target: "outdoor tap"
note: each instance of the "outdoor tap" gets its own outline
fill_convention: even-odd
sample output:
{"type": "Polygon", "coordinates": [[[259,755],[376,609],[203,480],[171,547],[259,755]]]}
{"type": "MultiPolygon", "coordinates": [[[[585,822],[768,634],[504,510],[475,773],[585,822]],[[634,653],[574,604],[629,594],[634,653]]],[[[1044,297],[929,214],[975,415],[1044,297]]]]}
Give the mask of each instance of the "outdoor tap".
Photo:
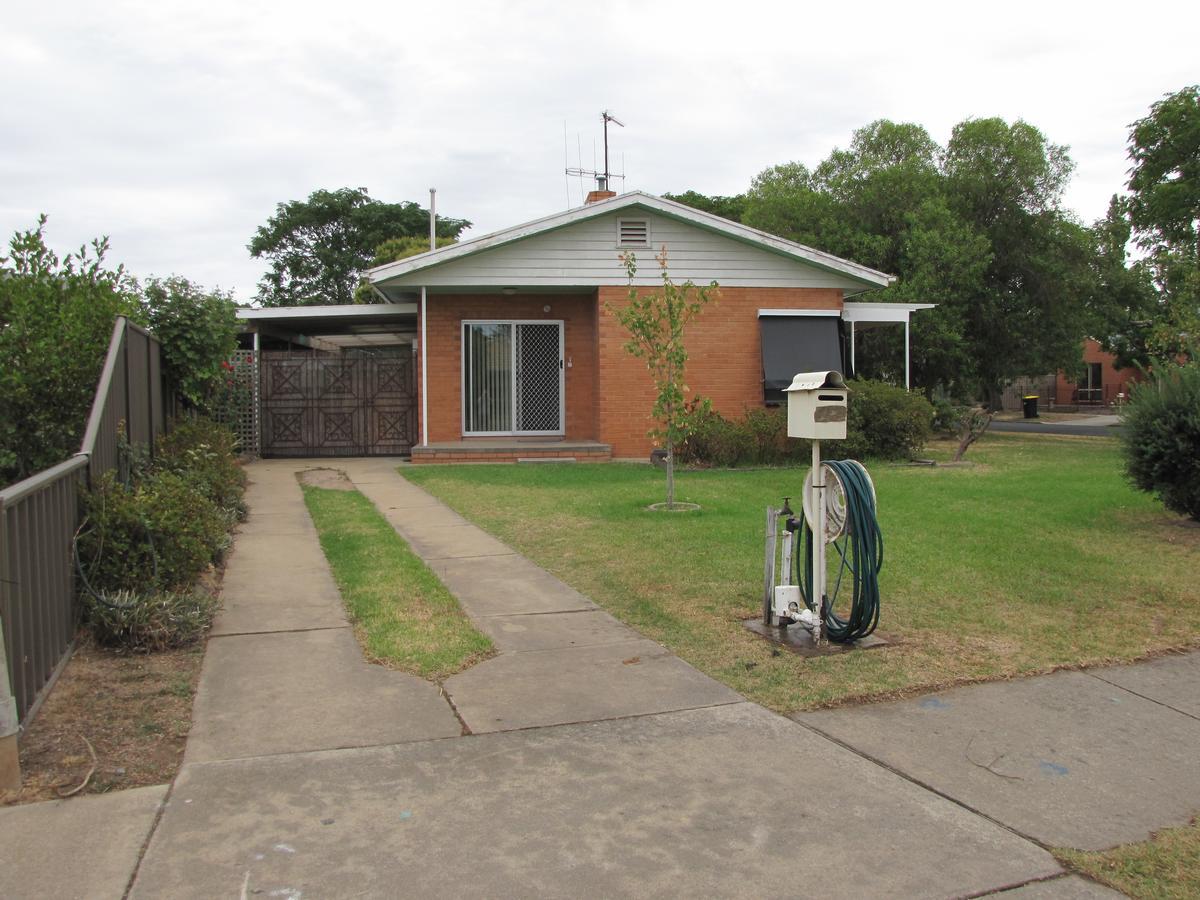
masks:
{"type": "Polygon", "coordinates": [[[785,495],[783,508],[780,511],[780,515],[792,517],[794,513],[790,506],[790,497],[785,495]]]}

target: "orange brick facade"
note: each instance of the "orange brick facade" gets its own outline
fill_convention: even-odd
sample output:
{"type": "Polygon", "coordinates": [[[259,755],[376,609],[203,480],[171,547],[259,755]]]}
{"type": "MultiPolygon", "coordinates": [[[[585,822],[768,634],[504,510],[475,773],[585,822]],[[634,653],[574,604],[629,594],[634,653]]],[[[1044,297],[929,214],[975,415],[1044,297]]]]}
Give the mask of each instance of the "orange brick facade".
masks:
{"type": "MultiPolygon", "coordinates": [[[[428,300],[429,443],[462,441],[462,321],[472,319],[560,319],[564,321],[566,405],[566,440],[595,440],[611,445],[613,457],[645,458],[653,444],[647,433],[652,426],[653,386],[645,364],[623,350],[627,335],[612,311],[627,303],[627,287],[610,285],[590,294],[497,296],[493,295],[432,295],[428,300]]],[[[762,373],[758,315],[759,309],[843,309],[843,297],[840,289],[764,288],[721,288],[716,300],[690,325],[687,334],[689,358],[686,380],[691,394],[710,397],[717,411],[736,418],[763,402],[762,373]]],[[[465,458],[446,461],[477,461],[465,458]]]]}
{"type": "MultiPolygon", "coordinates": [[[[1115,356],[1102,350],[1098,341],[1089,338],[1084,341],[1083,350],[1083,362],[1088,365],[1098,363],[1101,367],[1101,383],[1093,386],[1099,389],[1099,393],[1085,396],[1084,401],[1102,405],[1113,405],[1128,397],[1130,389],[1133,383],[1142,379],[1142,375],[1139,370],[1131,368],[1119,369],[1115,367],[1115,356]]],[[[1061,405],[1076,405],[1081,401],[1076,392],[1078,385],[1062,371],[1057,374],[1055,403],[1061,405]]]]}
{"type": "Polygon", "coordinates": [[[433,443],[462,440],[462,321],[476,319],[559,320],[564,321],[564,355],[569,364],[564,373],[565,391],[565,438],[569,440],[595,440],[595,361],[596,306],[594,294],[532,295],[507,297],[500,295],[432,295],[427,299],[428,313],[429,442],[433,443]]]}
{"type": "MultiPolygon", "coordinates": [[[[758,309],[843,309],[842,291],[829,289],[721,288],[717,297],[690,325],[685,335],[689,356],[685,378],[691,396],[700,395],[711,399],[716,410],[729,417],[741,417],[747,408],[763,405],[762,367],[758,309]]],[[[619,308],[627,304],[627,287],[603,287],[599,289],[600,308],[598,398],[599,439],[612,445],[613,457],[646,457],[653,444],[646,432],[654,426],[650,415],[656,394],[646,365],[623,350],[628,335],[608,308],[619,308]]]]}

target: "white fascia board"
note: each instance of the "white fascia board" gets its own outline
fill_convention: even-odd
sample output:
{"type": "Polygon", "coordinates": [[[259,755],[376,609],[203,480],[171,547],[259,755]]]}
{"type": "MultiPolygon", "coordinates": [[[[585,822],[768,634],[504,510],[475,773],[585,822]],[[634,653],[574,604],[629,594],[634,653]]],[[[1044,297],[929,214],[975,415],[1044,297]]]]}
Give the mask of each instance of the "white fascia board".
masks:
{"type": "Polygon", "coordinates": [[[759,309],[757,312],[758,317],[791,317],[810,316],[837,317],[841,315],[841,311],[836,309],[759,309]]]}
{"type": "Polygon", "coordinates": [[[903,323],[909,321],[911,313],[919,310],[934,308],[935,304],[887,302],[848,302],[844,303],[843,319],[848,322],[879,323],[903,323]]]}
{"type": "Polygon", "coordinates": [[[414,303],[380,303],[371,304],[324,305],[238,309],[236,314],[239,319],[255,321],[269,321],[275,319],[285,319],[308,318],[317,319],[334,317],[339,318],[405,314],[414,314],[418,306],[414,303]]]}
{"type": "Polygon", "coordinates": [[[369,281],[374,284],[543,233],[565,227],[587,219],[633,207],[655,212],[826,270],[846,275],[867,285],[866,289],[886,287],[895,281],[896,277],[823,252],[678,203],[635,190],[619,196],[548,216],[511,228],[413,256],[369,270],[369,281]]]}

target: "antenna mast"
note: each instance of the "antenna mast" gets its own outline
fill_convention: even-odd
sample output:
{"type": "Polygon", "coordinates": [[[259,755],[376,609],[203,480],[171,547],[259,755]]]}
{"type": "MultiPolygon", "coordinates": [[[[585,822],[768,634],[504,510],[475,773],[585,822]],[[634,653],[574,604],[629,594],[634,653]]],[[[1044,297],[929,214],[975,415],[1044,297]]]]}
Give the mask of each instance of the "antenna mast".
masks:
{"type": "Polygon", "coordinates": [[[624,123],[619,120],[607,109],[601,112],[603,127],[604,151],[604,166],[603,171],[585,169],[581,167],[575,168],[568,168],[564,171],[568,175],[581,176],[590,176],[595,178],[598,189],[602,191],[609,190],[609,185],[612,179],[625,179],[624,173],[618,174],[610,172],[608,132],[608,124],[611,122],[621,127],[625,127],[624,123]]]}

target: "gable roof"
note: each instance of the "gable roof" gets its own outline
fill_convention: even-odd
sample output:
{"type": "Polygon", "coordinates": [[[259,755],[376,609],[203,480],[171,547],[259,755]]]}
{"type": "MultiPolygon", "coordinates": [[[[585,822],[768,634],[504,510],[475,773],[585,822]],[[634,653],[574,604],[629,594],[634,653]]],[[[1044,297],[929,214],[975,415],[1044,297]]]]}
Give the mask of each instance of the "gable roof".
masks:
{"type": "Polygon", "coordinates": [[[804,245],[783,239],[682,204],[639,191],[633,191],[611,198],[544,217],[506,229],[403,259],[371,269],[368,274],[371,284],[380,284],[401,276],[405,276],[608,214],[633,209],[653,212],[828,272],[837,273],[863,285],[863,290],[885,287],[895,281],[895,277],[804,245]]]}

